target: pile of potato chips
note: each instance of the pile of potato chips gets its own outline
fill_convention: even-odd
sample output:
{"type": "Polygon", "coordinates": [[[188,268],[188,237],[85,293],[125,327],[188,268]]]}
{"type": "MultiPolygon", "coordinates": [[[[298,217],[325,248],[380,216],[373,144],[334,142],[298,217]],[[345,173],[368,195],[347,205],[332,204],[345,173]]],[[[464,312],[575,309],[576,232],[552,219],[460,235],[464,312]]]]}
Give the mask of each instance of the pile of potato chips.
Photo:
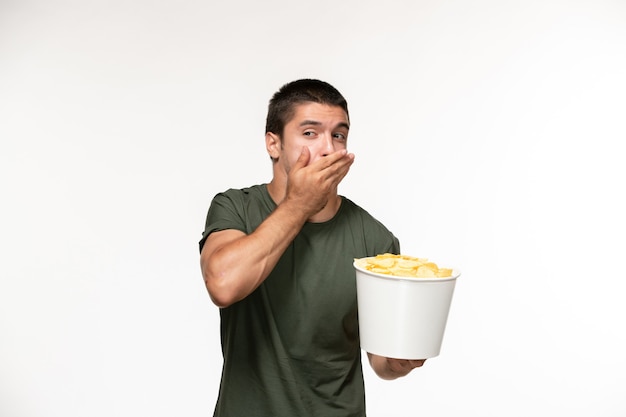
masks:
{"type": "Polygon", "coordinates": [[[429,262],[427,258],[420,258],[403,255],[398,255],[386,253],[372,257],[356,259],[356,265],[363,269],[376,273],[404,277],[429,278],[440,277],[438,278],[451,277],[452,273],[452,268],[439,268],[434,262],[429,262]]]}

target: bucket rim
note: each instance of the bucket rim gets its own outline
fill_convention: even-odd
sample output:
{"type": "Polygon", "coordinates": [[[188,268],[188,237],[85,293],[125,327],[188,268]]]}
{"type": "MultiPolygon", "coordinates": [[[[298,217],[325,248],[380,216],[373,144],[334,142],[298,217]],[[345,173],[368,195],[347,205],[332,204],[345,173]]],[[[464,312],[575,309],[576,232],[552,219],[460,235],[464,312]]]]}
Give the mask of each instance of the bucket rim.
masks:
{"type": "Polygon", "coordinates": [[[461,271],[459,269],[452,267],[452,275],[449,277],[408,277],[377,273],[364,269],[357,265],[358,259],[355,259],[353,263],[355,270],[372,277],[379,278],[396,281],[427,282],[442,282],[455,280],[461,275],[461,271]]]}

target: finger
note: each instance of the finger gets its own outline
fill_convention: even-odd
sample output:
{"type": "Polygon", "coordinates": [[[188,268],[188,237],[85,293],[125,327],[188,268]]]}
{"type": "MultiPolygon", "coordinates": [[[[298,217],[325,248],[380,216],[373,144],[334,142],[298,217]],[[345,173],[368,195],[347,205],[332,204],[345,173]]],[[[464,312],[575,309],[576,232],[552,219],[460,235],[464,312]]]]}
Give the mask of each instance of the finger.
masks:
{"type": "Polygon", "coordinates": [[[304,167],[307,166],[310,160],[310,151],[308,147],[307,146],[303,146],[301,152],[301,153],[293,167],[299,169],[304,167]]]}
{"type": "Polygon", "coordinates": [[[316,161],[315,163],[318,164],[320,171],[331,167],[346,157],[347,153],[348,152],[344,149],[337,151],[323,157],[316,161]]]}
{"type": "Polygon", "coordinates": [[[354,154],[350,154],[340,151],[341,153],[337,152],[327,156],[315,162],[315,164],[319,164],[319,170],[328,172],[331,175],[338,171],[346,169],[353,163],[354,159],[354,154]]]}
{"type": "Polygon", "coordinates": [[[341,182],[348,172],[351,166],[354,161],[354,154],[349,154],[331,166],[326,169],[327,174],[327,178],[337,183],[341,182]]]}
{"type": "Polygon", "coordinates": [[[426,360],[427,359],[422,359],[424,360],[411,360],[410,363],[411,367],[414,368],[420,367],[423,366],[426,360]]]}

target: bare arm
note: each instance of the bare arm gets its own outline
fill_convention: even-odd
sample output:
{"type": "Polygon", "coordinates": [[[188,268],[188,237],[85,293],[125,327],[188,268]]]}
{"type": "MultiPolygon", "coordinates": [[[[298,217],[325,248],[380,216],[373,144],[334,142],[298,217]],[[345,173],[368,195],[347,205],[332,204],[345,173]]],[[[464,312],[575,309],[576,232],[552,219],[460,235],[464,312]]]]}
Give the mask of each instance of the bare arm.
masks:
{"type": "Polygon", "coordinates": [[[309,165],[310,154],[308,148],[304,147],[301,155],[289,174],[285,197],[270,216],[262,222],[256,230],[248,235],[238,230],[226,230],[212,233],[207,239],[203,247],[200,260],[204,280],[211,299],[218,307],[225,307],[244,298],[256,289],[267,277],[307,220],[325,206],[331,196],[336,195],[337,184],[345,177],[354,158],[344,151],[339,151],[309,165]]]}
{"type": "Polygon", "coordinates": [[[269,274],[306,220],[306,215],[286,201],[278,207],[255,231],[249,235],[237,230],[226,230],[212,233],[207,239],[201,253],[201,267],[206,286],[212,300],[218,307],[225,307],[242,299],[256,289],[269,274]]]}
{"type": "Polygon", "coordinates": [[[392,380],[406,375],[414,369],[423,365],[426,360],[412,360],[394,359],[368,353],[368,357],[371,367],[380,378],[388,380],[392,380]]]}

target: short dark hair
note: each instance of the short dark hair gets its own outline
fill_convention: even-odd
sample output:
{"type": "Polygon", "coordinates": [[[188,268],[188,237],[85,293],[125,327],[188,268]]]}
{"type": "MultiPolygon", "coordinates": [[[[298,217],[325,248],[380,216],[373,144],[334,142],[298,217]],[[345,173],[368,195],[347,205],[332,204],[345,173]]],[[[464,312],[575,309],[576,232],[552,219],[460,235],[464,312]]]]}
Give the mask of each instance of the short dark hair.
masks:
{"type": "Polygon", "coordinates": [[[348,108],[346,100],[336,88],[326,82],[315,79],[301,79],[283,85],[272,97],[269,103],[266,124],[266,133],[270,132],[281,136],[285,125],[290,121],[294,114],[296,106],[307,102],[312,102],[341,107],[349,118],[348,108]]]}

